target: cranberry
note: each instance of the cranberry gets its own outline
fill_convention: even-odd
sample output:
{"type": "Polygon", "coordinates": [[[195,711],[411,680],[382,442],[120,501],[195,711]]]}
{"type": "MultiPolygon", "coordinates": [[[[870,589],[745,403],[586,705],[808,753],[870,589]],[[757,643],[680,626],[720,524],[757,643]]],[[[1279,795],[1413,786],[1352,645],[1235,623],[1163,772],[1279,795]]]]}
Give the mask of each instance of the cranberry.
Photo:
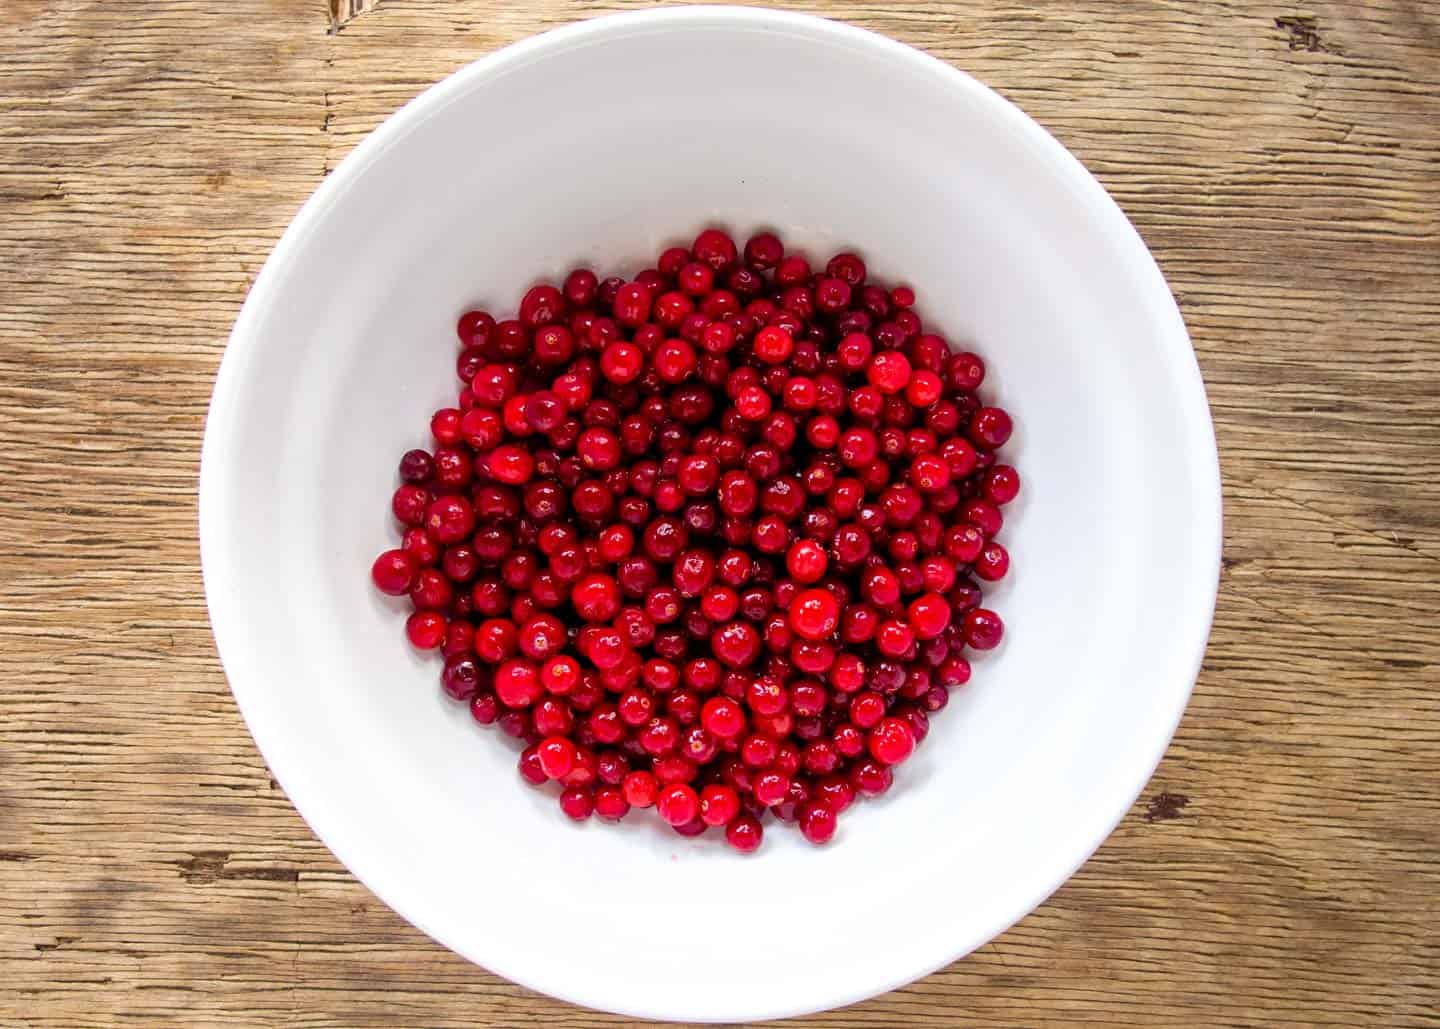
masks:
{"type": "Polygon", "coordinates": [[[789,622],[792,629],[805,639],[820,640],[829,637],[835,630],[839,620],[839,605],[831,593],[822,589],[811,589],[797,594],[789,609],[789,622]]]}
{"type": "Polygon", "coordinates": [[[791,781],[788,775],[779,771],[766,771],[754,777],[752,784],[752,790],[755,800],[763,806],[771,807],[782,802],[788,794],[791,786],[791,781]]]}
{"type": "Polygon", "coordinates": [[[810,842],[817,845],[826,843],[833,837],[837,823],[837,815],[828,804],[818,800],[809,802],[800,808],[798,822],[803,836],[810,842]]]}
{"type": "Polygon", "coordinates": [[[705,787],[700,793],[699,804],[699,816],[707,825],[714,826],[726,825],[735,820],[740,813],[740,798],[735,789],[727,785],[713,784],[705,787]]]}
{"type": "Polygon", "coordinates": [[[947,600],[938,592],[930,592],[922,595],[911,602],[907,610],[908,621],[914,632],[921,639],[931,639],[937,637],[949,626],[951,618],[951,607],[947,600]]]}
{"type": "Polygon", "coordinates": [[[624,818],[631,808],[622,791],[617,785],[605,785],[596,788],[594,792],[594,809],[597,816],[607,821],[618,821],[624,818]]]}
{"type": "Polygon", "coordinates": [[[441,675],[442,686],[447,694],[457,700],[468,700],[479,688],[482,682],[480,669],[472,657],[465,655],[458,655],[446,660],[441,675]]]}
{"type": "Polygon", "coordinates": [[[890,768],[873,760],[867,759],[858,762],[851,767],[848,781],[853,790],[860,795],[873,797],[881,795],[888,790],[893,780],[893,773],[890,768]]]}
{"type": "Polygon", "coordinates": [[[994,612],[987,609],[977,607],[966,612],[962,622],[965,642],[971,647],[977,650],[989,650],[998,646],[1003,636],[1004,628],[1000,617],[994,612]]]}
{"type": "Polygon", "coordinates": [[[976,412],[972,418],[969,429],[970,438],[977,444],[992,449],[998,448],[1007,442],[1012,432],[1012,422],[1009,415],[1001,409],[993,407],[985,407],[976,412]]]}
{"type": "Polygon", "coordinates": [[[566,789],[561,793],[559,802],[562,810],[568,817],[576,821],[582,821],[590,817],[595,809],[595,798],[591,790],[576,786],[572,786],[566,789]]]}
{"type": "Polygon", "coordinates": [[[654,775],[647,771],[642,770],[629,773],[621,784],[625,800],[634,808],[648,808],[655,804],[659,789],[658,783],[654,775]]]}
{"type": "Polygon", "coordinates": [[[750,238],[745,245],[744,255],[746,264],[759,271],[767,271],[775,268],[784,256],[783,245],[776,235],[768,232],[762,232],[750,238]]]}
{"type": "Polygon", "coordinates": [[[414,585],[420,569],[415,557],[407,551],[397,549],[386,551],[377,558],[372,567],[372,578],[375,584],[382,592],[396,596],[405,595],[414,585]]]}
{"type": "Polygon", "coordinates": [[[738,255],[735,244],[728,235],[718,229],[706,229],[696,238],[691,249],[696,260],[709,265],[712,270],[718,272],[727,268],[736,261],[738,255]]]}
{"type": "Polygon", "coordinates": [[[974,561],[973,570],[976,577],[986,581],[995,581],[1004,577],[1009,567],[1009,554],[1003,546],[992,541],[984,547],[974,561]]]}
{"type": "Polygon", "coordinates": [[[587,622],[607,622],[614,618],[619,609],[621,601],[620,587],[616,579],[608,575],[592,574],[580,579],[571,590],[571,602],[579,616],[587,622]]]}
{"type": "Polygon", "coordinates": [[[811,540],[802,540],[793,544],[788,551],[786,561],[787,570],[796,581],[802,583],[813,583],[818,581],[824,576],[827,569],[828,559],[823,547],[811,540]]]}
{"type": "Polygon", "coordinates": [[[440,648],[445,639],[447,628],[445,616],[433,611],[416,611],[409,616],[406,625],[406,634],[411,644],[418,649],[427,650],[440,648]]]}
{"type": "Polygon", "coordinates": [[[567,738],[557,736],[544,739],[536,748],[536,758],[542,770],[549,779],[559,780],[569,774],[575,766],[577,753],[574,743],[567,738]]]}
{"type": "Polygon", "coordinates": [[[530,453],[521,447],[513,445],[500,446],[492,451],[487,460],[487,468],[490,475],[499,482],[514,485],[522,484],[528,481],[534,473],[534,460],[530,453]]]}
{"type": "Polygon", "coordinates": [[[457,325],[457,334],[462,345],[467,346],[473,346],[483,342],[486,337],[495,326],[495,319],[488,313],[481,310],[468,310],[459,317],[457,325]]]}
{"type": "Polygon", "coordinates": [[[1016,470],[1010,465],[994,465],[983,474],[981,482],[981,487],[984,497],[994,505],[1004,505],[1014,500],[1020,489],[1020,479],[1016,470]]]}
{"type": "Polygon", "coordinates": [[[761,845],[763,838],[763,829],[760,822],[753,815],[743,814],[736,817],[726,828],[726,840],[733,848],[742,853],[751,853],[761,845]]]}
{"type": "Polygon", "coordinates": [[[713,651],[723,664],[732,668],[742,668],[748,666],[760,655],[760,640],[756,630],[746,621],[732,621],[715,630],[710,640],[713,651]]]}
{"type": "Polygon", "coordinates": [[[493,685],[496,695],[502,704],[510,708],[518,708],[527,707],[542,696],[543,688],[540,683],[538,670],[532,663],[519,659],[512,659],[500,665],[495,672],[493,685]]]}
{"type": "Polygon", "coordinates": [[[682,826],[698,817],[700,810],[700,799],[693,788],[683,783],[673,783],[663,787],[657,794],[656,805],[661,817],[672,826],[682,826]]]}
{"type": "Polygon", "coordinates": [[[870,730],[867,740],[868,750],[875,760],[886,765],[895,765],[905,760],[913,752],[915,741],[913,730],[907,722],[895,717],[885,717],[870,730]]]}

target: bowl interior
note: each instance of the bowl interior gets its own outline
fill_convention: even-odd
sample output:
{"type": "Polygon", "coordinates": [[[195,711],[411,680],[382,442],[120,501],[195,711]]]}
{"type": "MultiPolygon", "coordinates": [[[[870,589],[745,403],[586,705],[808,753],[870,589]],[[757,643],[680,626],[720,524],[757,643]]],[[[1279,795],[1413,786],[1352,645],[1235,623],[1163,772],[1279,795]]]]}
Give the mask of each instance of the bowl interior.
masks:
{"type": "Polygon", "coordinates": [[[391,120],[334,174],[284,239],[251,296],[226,357],[207,433],[202,495],[203,555],[216,635],[236,694],[260,746],[299,809],[340,857],[389,904],[446,944],[509,978],[577,1002],[629,1013],[692,1020],[768,1017],[838,1005],[912,979],[987,940],[1049,894],[1102,840],[1148,779],[1187,699],[1208,628],[1218,561],[1218,483],[1212,433],[1193,355],[1169,293],[1134,231],[1080,166],[1024,116],[976,83],[905,47],[829,23],[752,11],[694,10],[603,19],[514,47],[451,78],[391,120]],[[1008,622],[1005,647],[981,659],[886,798],[853,809],[830,847],[815,850],[788,830],[771,830],[759,855],[740,859],[712,837],[686,841],[639,817],[619,828],[568,823],[550,795],[519,783],[513,746],[440,694],[437,660],[416,656],[403,641],[402,608],[369,588],[369,562],[397,536],[387,509],[400,453],[428,443],[428,415],[455,399],[453,320],[470,304],[508,313],[528,284],[578,265],[632,274],[709,223],[743,235],[765,226],[817,259],[854,247],[879,279],[914,285],[926,323],[987,359],[985,395],[1017,416],[1009,456],[1026,482],[1001,537],[1014,555],[1011,580],[987,596],[1008,622]]]}

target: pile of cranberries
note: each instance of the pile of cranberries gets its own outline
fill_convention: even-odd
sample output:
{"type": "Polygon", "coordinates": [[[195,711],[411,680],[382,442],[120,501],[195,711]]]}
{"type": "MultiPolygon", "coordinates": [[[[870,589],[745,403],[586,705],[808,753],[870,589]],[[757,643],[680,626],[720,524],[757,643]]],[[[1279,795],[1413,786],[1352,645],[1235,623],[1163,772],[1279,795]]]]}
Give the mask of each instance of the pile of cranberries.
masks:
{"type": "Polygon", "coordinates": [[[740,250],[727,234],[710,228],[629,281],[575,269],[560,285],[535,285],[509,321],[471,310],[459,318],[459,401],[430,420],[435,449],[406,452],[392,504],[404,540],[372,565],[375,585],[414,604],[405,629],[413,646],[443,654],[443,690],[523,744],[518,770],[530,784],[559,783],[559,805],[570,818],[618,820],[649,806],[682,836],[722,827],[731,846],[748,853],[760,845],[766,812],[824,844],[856,797],[882,795],[954,688],[971,677],[965,650],[990,650],[1001,641],[1003,622],[981,604],[981,585],[1007,574],[1001,510],[1019,491],[1018,473],[995,457],[1013,429],[1007,412],[978,400],[985,364],[922,328],[911,288],[874,285],[861,258],[842,252],[818,270],[770,233],[756,235],[740,250]]]}

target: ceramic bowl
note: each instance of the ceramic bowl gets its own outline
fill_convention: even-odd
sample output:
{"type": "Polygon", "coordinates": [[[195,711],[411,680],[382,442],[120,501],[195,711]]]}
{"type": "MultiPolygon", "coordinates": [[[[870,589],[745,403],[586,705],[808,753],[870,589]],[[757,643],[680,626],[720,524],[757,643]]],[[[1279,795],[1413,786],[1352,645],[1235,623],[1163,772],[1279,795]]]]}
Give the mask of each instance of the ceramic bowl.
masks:
{"type": "Polygon", "coordinates": [[[201,484],[201,536],[206,589],[219,651],[238,703],[275,776],[318,835],[371,890],[433,938],[498,974],[561,999],[629,1015],[699,1022],[779,1017],[842,1005],[912,981],[985,943],[1044,900],[1093,852],[1137,798],[1182,716],[1206,643],[1219,572],[1220,490],[1214,437],[1195,356],[1167,286],[1138,234],[1087,170],[1022,112],[965,74],[902,44],[830,21],[753,9],[683,8],[601,18],[530,39],[481,59],[426,92],[379,127],[326,179],[283,236],[250,293],[223,359],[206,428],[201,484]],[[553,796],[519,782],[514,746],[441,694],[436,660],[407,647],[401,605],[370,587],[369,562],[397,537],[388,509],[400,453],[427,444],[430,412],[455,401],[455,317],[472,304],[510,312],[527,286],[580,265],[632,274],[709,224],[743,237],[764,226],[817,258],[853,247],[879,279],[913,285],[925,321],[989,362],[984,396],[1012,411],[1019,427],[1007,452],[1026,484],[1003,529],[1014,571],[987,599],[1008,622],[1004,647],[981,658],[887,796],[848,811],[832,844],[818,849],[775,827],[758,853],[741,857],[711,834],[684,840],[649,818],[577,825],[560,815],[553,796]]]}

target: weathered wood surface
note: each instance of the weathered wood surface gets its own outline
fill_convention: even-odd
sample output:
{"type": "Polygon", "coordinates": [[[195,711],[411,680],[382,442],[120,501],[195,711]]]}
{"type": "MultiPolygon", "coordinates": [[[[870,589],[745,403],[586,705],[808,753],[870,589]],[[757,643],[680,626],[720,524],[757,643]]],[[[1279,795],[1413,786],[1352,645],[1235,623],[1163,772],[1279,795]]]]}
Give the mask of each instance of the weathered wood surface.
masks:
{"type": "MultiPolygon", "coordinates": [[[[1179,296],[1209,386],[1225,469],[1226,567],[1208,662],[1177,740],[1140,803],[1095,858],[1043,908],[967,960],[892,995],[804,1021],[816,1027],[1011,1024],[1440,1025],[1440,585],[1440,2],[1274,4],[1161,0],[1053,4],[829,1],[803,5],[914,43],[981,76],[1046,124],[1099,175],[1145,235],[1179,296]]],[[[4,0],[0,27],[0,1026],[588,1026],[621,1023],[510,986],[429,942],[356,883],[309,831],[271,781],[233,705],[207,629],[195,538],[197,457],[210,386],[229,326],[254,274],[297,207],[348,148],[404,100],[469,60],[550,25],[641,4],[486,0],[4,0]]]]}

